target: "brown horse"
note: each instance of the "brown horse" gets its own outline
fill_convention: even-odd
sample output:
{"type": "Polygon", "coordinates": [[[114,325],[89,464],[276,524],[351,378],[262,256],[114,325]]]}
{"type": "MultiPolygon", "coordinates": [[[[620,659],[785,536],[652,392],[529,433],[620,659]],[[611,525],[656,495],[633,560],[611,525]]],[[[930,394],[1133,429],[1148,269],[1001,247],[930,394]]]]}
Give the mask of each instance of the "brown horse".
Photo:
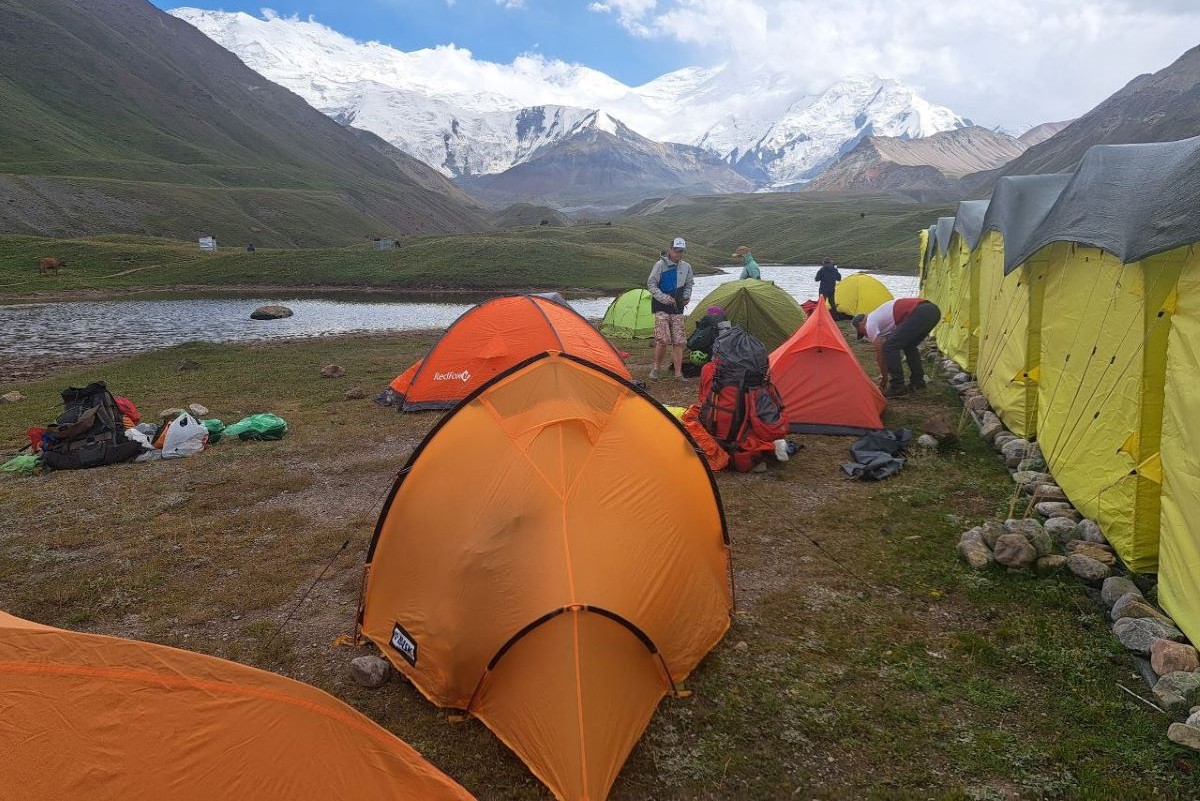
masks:
{"type": "Polygon", "coordinates": [[[41,258],[38,263],[39,273],[43,275],[53,273],[57,275],[59,268],[66,266],[66,261],[61,259],[47,257],[49,258],[41,258]]]}

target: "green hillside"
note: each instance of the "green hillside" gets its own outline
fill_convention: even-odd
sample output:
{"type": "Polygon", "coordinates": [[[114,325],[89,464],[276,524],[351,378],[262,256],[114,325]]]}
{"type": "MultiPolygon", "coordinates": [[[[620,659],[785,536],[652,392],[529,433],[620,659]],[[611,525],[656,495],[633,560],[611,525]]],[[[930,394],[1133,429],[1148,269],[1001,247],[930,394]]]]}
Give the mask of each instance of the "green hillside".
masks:
{"type": "Polygon", "coordinates": [[[954,207],[904,202],[893,195],[874,193],[829,193],[786,193],[709,196],[689,199],[673,198],[661,208],[648,202],[637,205],[634,216],[623,218],[659,231],[677,231],[692,244],[708,246],[727,255],[742,243],[751,247],[757,259],[767,262],[813,264],[828,256],[843,266],[855,266],[903,272],[916,271],[918,232],[938,216],[954,214],[954,207]]]}
{"type": "Polygon", "coordinates": [[[203,233],[276,245],[347,244],[370,234],[435,233],[482,229],[486,224],[467,206],[470,200],[444,177],[373,136],[345,129],[288,91],[264,79],[198,31],[141,0],[0,0],[0,192],[7,201],[0,210],[0,231],[65,236],[115,231],[190,239],[203,233]]]}

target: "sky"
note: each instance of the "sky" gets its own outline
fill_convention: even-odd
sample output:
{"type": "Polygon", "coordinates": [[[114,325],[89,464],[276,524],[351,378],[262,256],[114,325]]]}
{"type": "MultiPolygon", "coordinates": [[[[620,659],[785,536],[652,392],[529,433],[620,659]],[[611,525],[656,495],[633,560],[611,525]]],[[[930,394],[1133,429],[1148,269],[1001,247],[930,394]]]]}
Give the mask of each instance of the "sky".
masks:
{"type": "Polygon", "coordinates": [[[406,51],[450,44],[469,50],[476,59],[507,64],[524,53],[589,66],[633,86],[678,68],[731,63],[748,69],[767,64],[793,78],[798,85],[816,93],[848,73],[897,77],[917,87],[928,101],[947,106],[981,124],[1014,127],[1073,118],[1084,113],[1139,74],[1160,69],[1200,42],[1200,0],[353,0],[229,0],[153,1],[163,9],[181,5],[260,14],[265,5],[282,15],[309,17],[358,40],[376,40],[406,51]]]}

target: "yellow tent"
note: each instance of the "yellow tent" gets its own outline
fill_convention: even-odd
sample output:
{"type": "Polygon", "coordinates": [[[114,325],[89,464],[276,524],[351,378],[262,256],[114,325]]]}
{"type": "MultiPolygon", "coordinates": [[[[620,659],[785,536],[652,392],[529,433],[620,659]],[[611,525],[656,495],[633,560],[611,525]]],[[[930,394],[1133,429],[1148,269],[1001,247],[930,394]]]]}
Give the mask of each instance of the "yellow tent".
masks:
{"type": "Polygon", "coordinates": [[[479,717],[561,799],[603,799],[663,696],[672,693],[727,630],[731,606],[728,542],[716,486],[706,462],[675,417],[623,379],[570,355],[542,354],[499,374],[446,416],[425,439],[399,477],[381,515],[367,561],[360,629],[433,703],[479,717]]]}
{"type": "Polygon", "coordinates": [[[890,291],[875,277],[864,273],[856,273],[845,278],[836,285],[834,300],[837,312],[848,315],[867,314],[894,298],[890,291]]]}

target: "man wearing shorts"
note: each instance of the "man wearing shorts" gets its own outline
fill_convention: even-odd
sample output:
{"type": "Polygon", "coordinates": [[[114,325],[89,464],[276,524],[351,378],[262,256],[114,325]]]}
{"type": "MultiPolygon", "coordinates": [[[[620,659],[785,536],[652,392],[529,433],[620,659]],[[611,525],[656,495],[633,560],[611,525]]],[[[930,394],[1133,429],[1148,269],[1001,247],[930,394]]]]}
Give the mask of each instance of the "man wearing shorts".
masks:
{"type": "Polygon", "coordinates": [[[879,385],[886,398],[895,398],[925,387],[925,378],[918,346],[940,321],[940,309],[930,301],[917,297],[899,299],[885,303],[867,315],[859,314],[851,321],[859,339],[867,338],[874,346],[880,373],[879,385]],[[905,385],[901,355],[908,361],[911,376],[909,387],[905,385]]]}
{"type": "Polygon", "coordinates": [[[655,263],[647,282],[647,288],[652,297],[652,309],[655,320],[655,340],[654,363],[649,375],[650,379],[658,379],[663,366],[663,360],[667,347],[671,347],[672,362],[676,380],[685,381],[682,371],[683,349],[686,339],[684,335],[684,309],[690,300],[693,284],[693,272],[689,263],[682,259],[687,244],[683,238],[676,237],[664,256],[655,263]]]}

